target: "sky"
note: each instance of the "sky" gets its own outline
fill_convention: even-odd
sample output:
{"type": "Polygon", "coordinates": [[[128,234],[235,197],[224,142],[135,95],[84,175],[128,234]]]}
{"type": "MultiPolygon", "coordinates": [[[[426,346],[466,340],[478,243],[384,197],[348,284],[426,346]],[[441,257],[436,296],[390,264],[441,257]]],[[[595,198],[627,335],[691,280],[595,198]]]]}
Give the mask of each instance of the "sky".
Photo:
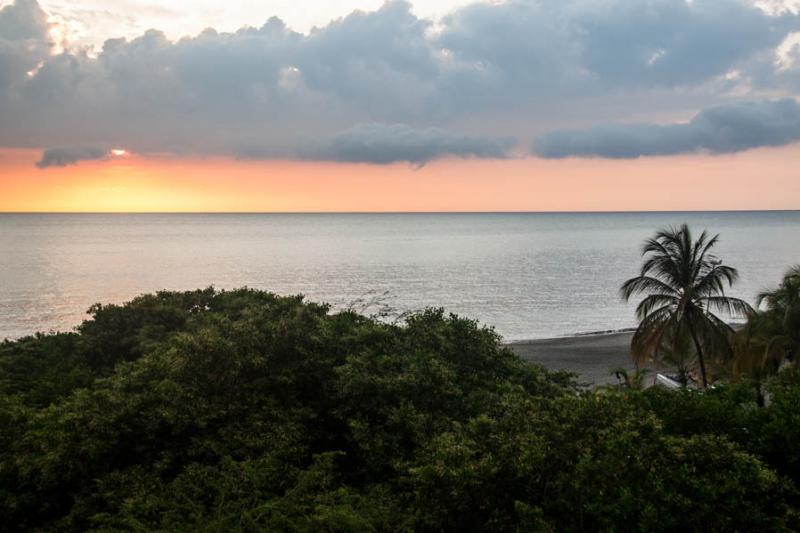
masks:
{"type": "Polygon", "coordinates": [[[800,1],[757,2],[742,0],[517,0],[482,2],[447,0],[421,2],[184,0],[153,2],[144,0],[0,0],[0,211],[508,211],[800,209],[800,1]]]}

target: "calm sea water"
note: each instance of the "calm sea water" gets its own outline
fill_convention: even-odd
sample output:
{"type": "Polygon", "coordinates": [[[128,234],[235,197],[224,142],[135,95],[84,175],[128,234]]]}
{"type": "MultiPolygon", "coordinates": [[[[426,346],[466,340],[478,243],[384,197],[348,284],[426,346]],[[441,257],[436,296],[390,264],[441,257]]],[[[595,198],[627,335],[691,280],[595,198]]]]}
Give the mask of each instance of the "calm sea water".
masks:
{"type": "Polygon", "coordinates": [[[38,331],[69,330],[85,318],[85,311],[93,302],[122,303],[141,293],[162,289],[185,290],[213,285],[221,289],[248,286],[285,294],[298,294],[339,307],[386,293],[383,302],[400,311],[439,306],[494,326],[507,339],[537,338],[634,326],[633,305],[621,303],[617,290],[623,281],[637,272],[641,242],[659,227],[684,222],[722,234],[718,252],[725,263],[738,267],[742,277],[731,293],[751,300],[759,290],[776,284],[788,265],[800,263],[800,212],[717,212],[713,213],[496,214],[0,214],[0,338],[14,338],[38,331]]]}

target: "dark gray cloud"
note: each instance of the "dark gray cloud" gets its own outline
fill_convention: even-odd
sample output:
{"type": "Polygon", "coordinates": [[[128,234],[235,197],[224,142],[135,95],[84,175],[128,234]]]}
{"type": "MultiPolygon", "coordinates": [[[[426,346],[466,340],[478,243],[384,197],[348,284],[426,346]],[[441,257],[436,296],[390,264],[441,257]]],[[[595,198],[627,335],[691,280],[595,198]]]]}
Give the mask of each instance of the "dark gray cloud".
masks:
{"type": "MultiPolygon", "coordinates": [[[[0,146],[44,148],[50,146],[121,146],[144,154],[158,152],[253,156],[327,158],[338,161],[409,161],[416,164],[438,157],[501,157],[508,153],[507,137],[530,138],[559,120],[595,115],[616,119],[669,111],[679,105],[696,110],[713,101],[763,100],[765,94],[796,95],[800,87],[800,62],[778,66],[774,51],[790,32],[800,30],[800,17],[791,14],[769,15],[746,0],[564,0],[558,1],[517,0],[469,5],[438,21],[419,19],[405,2],[393,0],[374,12],[355,12],[307,34],[296,33],[277,18],[229,34],[212,30],[175,41],[154,29],[133,40],[110,39],[96,55],[75,48],[53,55],[46,15],[34,0],[16,0],[0,9],[0,146]],[[377,136],[373,143],[363,137],[365,131],[377,136]],[[422,138],[432,147],[414,145],[422,138]]],[[[608,143],[621,133],[610,126],[608,143]]]]}
{"type": "Polygon", "coordinates": [[[595,2],[592,7],[575,18],[583,36],[581,48],[582,64],[602,78],[605,84],[619,85],[635,84],[677,86],[701,82],[739,67],[761,51],[774,50],[792,28],[797,28],[797,18],[792,15],[770,17],[749,2],[730,0],[656,1],[614,1],[610,7],[604,2],[595,2]]]}
{"type": "Polygon", "coordinates": [[[455,60],[453,67],[443,73],[443,82],[459,109],[480,103],[495,108],[519,108],[532,101],[546,107],[555,104],[570,105],[570,100],[601,97],[622,91],[630,93],[705,86],[711,91],[725,91],[730,86],[718,77],[738,71],[743,79],[748,77],[750,69],[761,67],[774,74],[774,50],[790,31],[800,28],[798,16],[786,13],[771,17],[746,0],[568,0],[556,1],[509,0],[499,3],[477,3],[459,10],[446,19],[436,43],[451,52],[455,60]]]}
{"type": "Polygon", "coordinates": [[[24,80],[30,70],[36,68],[40,61],[47,59],[52,46],[49,41],[47,15],[39,6],[35,0],[16,0],[15,2],[0,8],[0,92],[14,83],[24,80]]]}
{"type": "Polygon", "coordinates": [[[704,151],[716,154],[737,152],[758,147],[786,145],[800,140],[800,105],[793,99],[733,104],[709,108],[702,111],[686,123],[664,125],[652,124],[602,124],[583,130],[556,131],[545,134],[535,141],[532,152],[542,157],[549,158],[581,157],[634,158],[645,156],[670,155],[704,151]]]}
{"type": "Polygon", "coordinates": [[[61,167],[76,164],[81,161],[96,160],[102,160],[108,158],[108,152],[105,148],[91,147],[74,147],[70,148],[52,148],[44,151],[40,160],[35,165],[42,169],[53,167],[61,167]]]}
{"type": "Polygon", "coordinates": [[[455,134],[436,128],[415,129],[407,125],[361,124],[337,134],[327,141],[312,143],[300,150],[297,155],[303,159],[380,164],[388,164],[398,162],[405,162],[415,165],[422,165],[433,160],[444,157],[505,159],[517,141],[510,138],[494,138],[455,134]]]}
{"type": "Polygon", "coordinates": [[[41,8],[35,0],[16,0],[15,2],[0,8],[0,38],[12,41],[21,41],[33,39],[46,40],[49,30],[46,13],[41,8]]]}

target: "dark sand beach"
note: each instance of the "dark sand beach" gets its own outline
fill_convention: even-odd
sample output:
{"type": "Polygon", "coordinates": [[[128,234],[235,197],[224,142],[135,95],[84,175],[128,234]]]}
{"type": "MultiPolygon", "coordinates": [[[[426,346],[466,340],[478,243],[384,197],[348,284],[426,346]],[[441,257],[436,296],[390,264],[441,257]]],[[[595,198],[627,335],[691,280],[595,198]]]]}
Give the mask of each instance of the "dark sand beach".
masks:
{"type": "Polygon", "coordinates": [[[592,334],[544,339],[511,342],[507,345],[522,358],[542,365],[553,370],[566,370],[577,374],[581,381],[595,384],[616,383],[615,377],[608,370],[617,367],[634,369],[629,354],[632,331],[592,334]]]}

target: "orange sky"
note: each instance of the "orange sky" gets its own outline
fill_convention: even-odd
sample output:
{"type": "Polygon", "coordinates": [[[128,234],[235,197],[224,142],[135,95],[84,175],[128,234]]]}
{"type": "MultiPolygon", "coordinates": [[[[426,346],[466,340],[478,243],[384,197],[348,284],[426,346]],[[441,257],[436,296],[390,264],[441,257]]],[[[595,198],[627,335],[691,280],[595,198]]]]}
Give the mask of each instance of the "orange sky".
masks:
{"type": "Polygon", "coordinates": [[[73,166],[40,170],[33,165],[40,157],[40,151],[0,149],[0,211],[417,211],[558,211],[800,209],[800,144],[782,148],[754,150],[738,154],[716,156],[700,155],[644,158],[624,161],[581,159],[549,161],[532,158],[502,161],[448,160],[433,162],[418,170],[404,164],[381,166],[354,164],[260,161],[237,161],[225,158],[185,159],[173,157],[147,158],[132,156],[104,162],[85,162],[73,166]]]}

